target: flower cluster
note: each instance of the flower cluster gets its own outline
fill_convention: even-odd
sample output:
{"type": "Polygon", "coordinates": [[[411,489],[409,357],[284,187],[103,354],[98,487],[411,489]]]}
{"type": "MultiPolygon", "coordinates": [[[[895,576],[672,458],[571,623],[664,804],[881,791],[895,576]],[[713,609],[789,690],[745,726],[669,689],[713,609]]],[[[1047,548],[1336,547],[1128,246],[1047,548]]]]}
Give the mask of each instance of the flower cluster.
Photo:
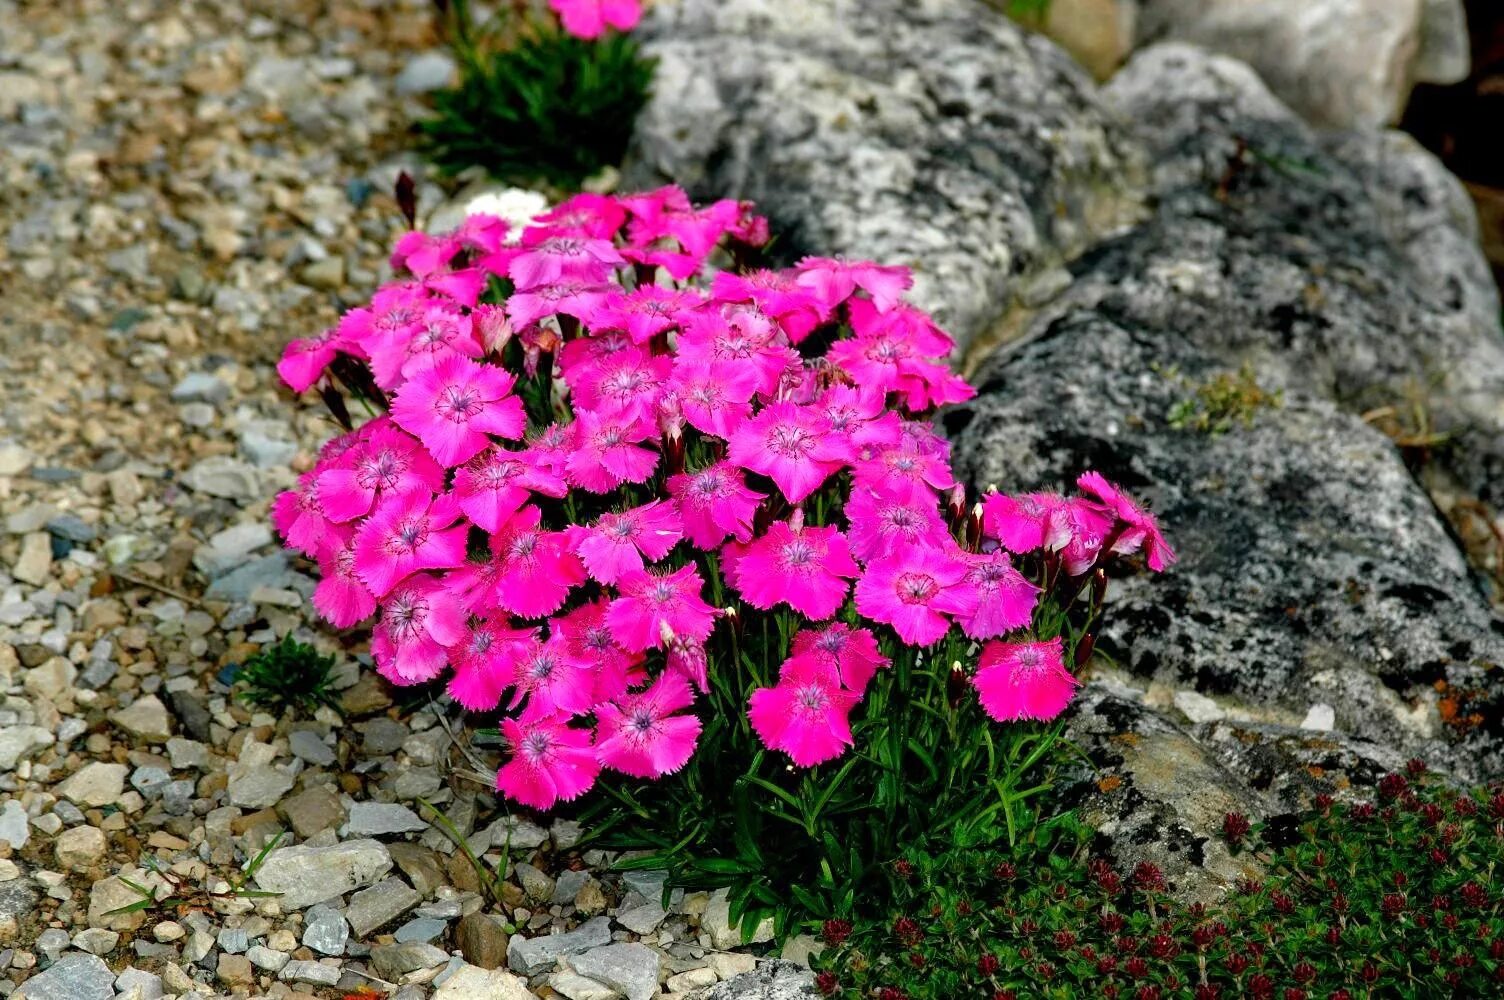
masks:
{"type": "Polygon", "coordinates": [[[402,277],[322,335],[290,344],[278,369],[294,391],[317,388],[346,421],[343,389],[382,413],[330,442],[297,488],[277,498],[274,520],[289,545],[318,562],[323,574],[313,603],[332,624],[347,628],[378,612],[371,648],[381,674],[401,685],[446,678],[451,697],[472,710],[504,709],[510,755],[497,786],[516,801],[542,809],[587,791],[603,768],[645,779],[676,772],[693,754],[703,723],[688,711],[721,671],[766,670],[743,710],[763,742],[805,768],[836,758],[852,745],[851,713],[898,648],[931,650],[945,664],[981,655],[970,680],[986,713],[998,721],[1054,718],[1076,687],[1060,632],[1036,629],[1036,605],[1056,585],[1100,603],[1103,559],[1141,551],[1155,570],[1174,560],[1152,517],[1095,472],[1080,477],[1081,496],[1040,493],[970,502],[927,415],[973,392],[944,363],[953,341],[905,298],[909,272],[865,262],[810,258],[782,271],[740,264],[768,235],[766,222],[734,200],[697,208],[675,187],[633,196],[578,195],[515,232],[497,217],[472,215],[453,234],[408,233],[397,242],[391,264],[402,277]]]}

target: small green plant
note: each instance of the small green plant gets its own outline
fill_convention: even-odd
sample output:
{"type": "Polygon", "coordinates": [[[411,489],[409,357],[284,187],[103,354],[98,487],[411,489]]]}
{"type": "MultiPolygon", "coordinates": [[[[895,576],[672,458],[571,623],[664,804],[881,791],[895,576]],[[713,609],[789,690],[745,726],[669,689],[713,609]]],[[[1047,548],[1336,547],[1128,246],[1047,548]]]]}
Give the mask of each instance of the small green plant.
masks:
{"type": "Polygon", "coordinates": [[[1011,849],[960,851],[941,856],[909,855],[899,862],[900,894],[892,911],[861,921],[829,920],[822,930],[831,950],[817,960],[819,990],[828,997],[912,1000],[947,997],[1066,998],[1336,1000],[1497,996],[1504,981],[1504,871],[1504,795],[1491,788],[1462,793],[1425,778],[1423,764],[1412,762],[1407,775],[1389,774],[1378,787],[1378,801],[1343,806],[1322,795],[1309,813],[1256,826],[1236,812],[1225,817],[1223,836],[1269,876],[1245,879],[1217,906],[1178,903],[1159,868],[1143,862],[1126,875],[1090,853],[1091,832],[1068,817],[1048,821],[1011,849]]]}
{"type": "Polygon", "coordinates": [[[459,67],[459,85],[434,94],[434,115],[417,123],[423,148],[441,172],[450,175],[478,166],[495,178],[512,183],[543,183],[571,191],[606,167],[619,163],[630,140],[635,117],[648,98],[655,63],[641,55],[638,43],[627,34],[613,31],[592,39],[577,38],[550,21],[536,18],[520,19],[511,11],[483,26],[473,25],[468,3],[457,0],[448,8],[449,39],[459,67]]]}
{"type": "Polygon", "coordinates": [[[1283,391],[1268,392],[1260,386],[1251,365],[1246,363],[1236,372],[1221,372],[1198,384],[1182,377],[1173,369],[1165,372],[1166,376],[1178,382],[1192,394],[1178,402],[1169,410],[1168,421],[1172,427],[1217,436],[1229,431],[1239,424],[1250,427],[1258,410],[1283,405],[1283,391]]]}
{"type": "Polygon", "coordinates": [[[309,644],[296,640],[289,634],[279,642],[248,658],[236,674],[236,681],[244,686],[238,695],[242,700],[254,706],[275,712],[300,711],[310,714],[320,706],[334,704],[335,698],[331,685],[334,657],[320,654],[309,644]]]}
{"type": "Polygon", "coordinates": [[[246,885],[285,836],[285,831],[280,831],[264,843],[260,850],[229,883],[229,889],[222,891],[188,889],[183,880],[172,872],[161,867],[153,856],[142,860],[142,866],[162,880],[169,889],[168,895],[157,897],[157,887],[149,887],[122,876],[120,881],[141,897],[133,902],[105,912],[107,917],[151,910],[172,910],[181,913],[210,908],[215,900],[235,898],[253,899],[279,897],[281,892],[247,889],[246,885]]]}

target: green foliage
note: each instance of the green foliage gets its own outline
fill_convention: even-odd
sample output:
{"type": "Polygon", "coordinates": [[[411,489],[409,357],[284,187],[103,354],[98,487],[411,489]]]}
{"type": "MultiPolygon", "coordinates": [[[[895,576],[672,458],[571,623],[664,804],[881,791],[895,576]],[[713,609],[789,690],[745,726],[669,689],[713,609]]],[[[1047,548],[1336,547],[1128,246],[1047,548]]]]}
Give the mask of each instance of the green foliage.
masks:
{"type": "Polygon", "coordinates": [[[1393,774],[1380,785],[1380,804],[1338,805],[1323,797],[1310,813],[1251,828],[1236,814],[1228,816],[1224,835],[1267,879],[1245,879],[1217,906],[1181,905],[1168,894],[1162,874],[1150,864],[1123,875],[1089,854],[1090,832],[1066,817],[1043,824],[1012,848],[911,855],[892,909],[871,919],[825,927],[832,949],[818,960],[821,991],[832,997],[898,1000],[950,997],[1128,998],[1209,1000],[1238,997],[1299,999],[1376,997],[1418,998],[1498,996],[1504,977],[1504,870],[1504,795],[1487,789],[1462,794],[1438,784],[1417,786],[1393,774]]]}
{"type": "Polygon", "coordinates": [[[155,875],[167,888],[167,895],[158,897],[158,886],[149,887],[121,876],[120,881],[140,897],[131,903],[105,912],[105,917],[145,911],[175,911],[180,913],[213,909],[215,903],[235,899],[277,898],[283,893],[248,889],[246,885],[285,836],[285,831],[280,831],[264,843],[258,854],[248,860],[242,871],[228,882],[228,888],[222,891],[203,890],[189,887],[184,880],[169,870],[163,869],[154,857],[143,858],[142,866],[155,875]]]}
{"type": "Polygon", "coordinates": [[[331,685],[331,674],[335,657],[321,655],[309,644],[296,640],[289,634],[275,645],[266,648],[247,659],[236,675],[236,682],[245,685],[238,695],[244,702],[279,714],[290,711],[302,711],[310,714],[321,705],[334,705],[335,697],[331,685]]]}
{"type": "Polygon", "coordinates": [[[1173,428],[1191,430],[1216,436],[1227,432],[1239,424],[1250,427],[1258,410],[1283,405],[1283,390],[1268,393],[1259,385],[1251,365],[1245,364],[1238,372],[1220,372],[1198,385],[1182,378],[1173,370],[1165,372],[1166,376],[1179,381],[1191,394],[1174,405],[1169,412],[1168,421],[1173,428]]]}
{"type": "Polygon", "coordinates": [[[572,37],[553,23],[539,20],[478,28],[471,24],[466,3],[451,6],[451,42],[459,67],[459,85],[434,94],[435,115],[417,123],[424,151],[442,172],[451,175],[478,166],[494,177],[512,183],[544,183],[571,190],[605,167],[619,163],[630,139],[636,115],[648,98],[654,67],[629,35],[611,32],[591,42],[572,37]]]}
{"type": "MultiPolygon", "coordinates": [[[[998,723],[986,718],[958,665],[975,657],[974,645],[952,633],[931,659],[888,634],[879,641],[892,666],[878,671],[852,721],[854,749],[834,761],[804,771],[790,766],[786,756],[766,750],[749,724],[746,708],[753,689],[773,683],[794,636],[792,615],[763,615],[765,634],[739,636],[735,662],[710,671],[709,710],[696,754],[681,772],[647,784],[605,775],[598,786],[607,793],[582,816],[595,846],[649,851],[621,867],[667,869],[671,887],[730,890],[731,920],[748,937],[764,918],[771,918],[779,940],[833,917],[848,917],[894,897],[893,862],[917,847],[938,852],[1018,840],[1032,828],[1031,802],[1047,789],[1061,754],[1061,724],[998,723]]],[[[1068,662],[1094,613],[1076,605],[1068,614],[1047,598],[1035,622],[1040,639],[1063,634],[1068,662]]],[[[848,603],[843,620],[856,623],[855,609],[848,603]]]]}

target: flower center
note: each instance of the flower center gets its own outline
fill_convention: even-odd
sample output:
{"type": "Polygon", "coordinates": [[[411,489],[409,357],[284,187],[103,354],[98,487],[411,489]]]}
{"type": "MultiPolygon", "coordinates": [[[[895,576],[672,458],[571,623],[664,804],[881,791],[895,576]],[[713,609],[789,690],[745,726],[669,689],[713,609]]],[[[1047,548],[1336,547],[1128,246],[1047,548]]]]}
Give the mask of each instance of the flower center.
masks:
{"type": "Polygon", "coordinates": [[[767,443],[769,448],[780,455],[790,458],[804,458],[812,448],[814,443],[812,435],[802,428],[783,425],[777,425],[770,432],[767,443]]]}
{"type": "Polygon", "coordinates": [[[827,693],[822,687],[815,685],[808,685],[799,688],[795,694],[795,702],[798,707],[808,714],[818,714],[824,712],[829,704],[829,698],[827,693]]]}
{"type": "Polygon", "coordinates": [[[478,391],[472,388],[458,385],[450,385],[443,388],[437,395],[433,404],[435,412],[443,419],[456,423],[463,423],[479,413],[484,404],[478,391]]]}
{"type": "Polygon", "coordinates": [[[389,541],[388,548],[396,554],[411,554],[427,540],[429,533],[428,519],[424,516],[413,516],[400,521],[389,541]]]}
{"type": "Polygon", "coordinates": [[[896,587],[897,596],[906,604],[921,604],[926,603],[937,594],[940,588],[938,582],[930,575],[920,572],[908,572],[900,575],[897,580],[896,587]]]}

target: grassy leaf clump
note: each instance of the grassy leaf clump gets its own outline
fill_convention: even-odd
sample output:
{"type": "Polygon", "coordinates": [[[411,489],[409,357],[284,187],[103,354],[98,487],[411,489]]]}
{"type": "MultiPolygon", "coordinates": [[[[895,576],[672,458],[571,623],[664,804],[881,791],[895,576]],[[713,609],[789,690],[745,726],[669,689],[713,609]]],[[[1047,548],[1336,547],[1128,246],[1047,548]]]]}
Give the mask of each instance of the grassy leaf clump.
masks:
{"type": "Polygon", "coordinates": [[[266,648],[247,659],[236,674],[236,682],[244,685],[238,697],[251,705],[279,714],[294,710],[312,714],[320,705],[334,705],[335,695],[331,685],[334,657],[319,654],[312,646],[287,635],[277,644],[266,648]]]}
{"type": "Polygon", "coordinates": [[[596,40],[577,39],[550,22],[530,21],[501,30],[478,31],[468,26],[462,4],[451,32],[459,69],[459,85],[434,93],[434,115],[417,123],[424,152],[444,174],[453,175],[477,166],[500,181],[521,184],[542,183],[565,190],[578,189],[586,179],[621,161],[631,137],[635,117],[648,98],[655,63],[641,55],[638,43],[627,34],[609,32],[596,40]]]}

